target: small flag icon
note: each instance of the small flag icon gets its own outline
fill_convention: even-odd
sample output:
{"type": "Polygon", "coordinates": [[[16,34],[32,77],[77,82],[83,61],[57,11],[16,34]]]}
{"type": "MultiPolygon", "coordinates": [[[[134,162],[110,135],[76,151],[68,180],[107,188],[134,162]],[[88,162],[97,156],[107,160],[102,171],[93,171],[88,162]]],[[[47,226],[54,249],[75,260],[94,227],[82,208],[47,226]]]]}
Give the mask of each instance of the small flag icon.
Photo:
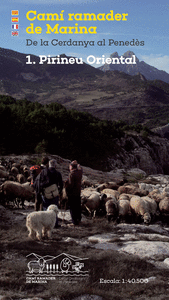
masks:
{"type": "Polygon", "coordinates": [[[12,23],[18,23],[19,22],[19,18],[17,17],[12,17],[12,23]]]}
{"type": "Polygon", "coordinates": [[[12,24],[12,29],[18,30],[19,28],[19,24],[12,24]]]}
{"type": "Polygon", "coordinates": [[[19,34],[19,32],[17,31],[12,31],[12,36],[18,36],[19,34]]]}
{"type": "Polygon", "coordinates": [[[19,15],[19,10],[12,10],[11,13],[12,17],[14,14],[15,16],[19,15]]]}

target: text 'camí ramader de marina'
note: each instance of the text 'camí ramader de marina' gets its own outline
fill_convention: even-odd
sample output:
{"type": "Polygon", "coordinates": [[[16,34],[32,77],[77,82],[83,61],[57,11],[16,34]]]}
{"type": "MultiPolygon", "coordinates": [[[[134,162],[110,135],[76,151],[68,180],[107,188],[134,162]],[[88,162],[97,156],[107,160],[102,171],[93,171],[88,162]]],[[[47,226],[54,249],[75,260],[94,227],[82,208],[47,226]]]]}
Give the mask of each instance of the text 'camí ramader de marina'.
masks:
{"type": "MultiPolygon", "coordinates": [[[[102,22],[107,21],[127,21],[127,19],[128,13],[116,13],[115,14],[113,10],[110,10],[110,12],[106,14],[107,13],[101,13],[97,14],[93,13],[68,13],[67,17],[67,21],[94,21],[92,22],[98,21],[102,22]]],[[[74,26],[62,26],[58,23],[53,26],[49,25],[51,24],[46,24],[46,34],[52,34],[50,33],[59,34],[93,34],[97,34],[97,27],[95,26],[85,27],[87,26],[81,26],[77,23],[76,22],[74,26]]],[[[62,10],[60,14],[56,13],[37,13],[37,11],[36,11],[31,10],[26,13],[26,17],[29,21],[33,21],[32,22],[36,20],[41,21],[65,21],[64,14],[64,10],[62,10]]],[[[26,32],[29,34],[41,34],[42,32],[42,27],[38,26],[35,27],[34,23],[30,23],[30,24],[31,25],[26,28],[26,32]]]]}

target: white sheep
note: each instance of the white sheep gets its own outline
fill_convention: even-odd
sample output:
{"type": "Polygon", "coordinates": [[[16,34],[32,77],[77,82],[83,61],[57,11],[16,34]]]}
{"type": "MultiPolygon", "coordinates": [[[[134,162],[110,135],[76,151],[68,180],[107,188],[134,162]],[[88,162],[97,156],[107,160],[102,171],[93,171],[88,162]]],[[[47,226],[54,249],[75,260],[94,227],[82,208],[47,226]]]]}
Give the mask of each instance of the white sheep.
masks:
{"type": "Polygon", "coordinates": [[[34,238],[32,239],[38,238],[36,239],[41,240],[47,233],[47,237],[50,238],[51,238],[51,234],[56,222],[57,216],[59,211],[57,205],[50,205],[46,211],[35,211],[29,214],[26,219],[26,226],[29,232],[29,237],[34,238]]]}
{"type": "Polygon", "coordinates": [[[104,183],[97,185],[96,190],[98,192],[100,192],[107,187],[106,184],[107,183],[104,183]]]}
{"type": "Polygon", "coordinates": [[[163,197],[162,193],[161,195],[158,189],[155,189],[151,191],[148,195],[150,198],[155,200],[157,204],[158,203],[162,200],[162,198],[166,197],[165,196],[163,197]]]}
{"type": "Polygon", "coordinates": [[[87,198],[94,193],[97,192],[95,188],[91,187],[87,187],[89,188],[86,188],[82,190],[81,191],[81,196],[83,197],[87,197],[87,198]]]}
{"type": "Polygon", "coordinates": [[[151,197],[145,196],[140,198],[143,199],[148,202],[149,207],[149,211],[151,215],[151,216],[155,217],[155,216],[157,212],[157,204],[155,200],[150,198],[151,197]]]}
{"type": "Polygon", "coordinates": [[[130,205],[132,212],[136,215],[134,216],[143,218],[144,222],[144,223],[149,224],[151,221],[151,217],[150,212],[151,214],[150,207],[148,201],[147,201],[143,199],[139,196],[133,196],[130,201],[130,205]]]}
{"type": "Polygon", "coordinates": [[[108,196],[112,195],[114,197],[117,199],[118,199],[120,194],[119,193],[117,190],[109,189],[111,188],[108,188],[104,189],[100,192],[106,194],[108,196]]]}
{"type": "Polygon", "coordinates": [[[99,192],[93,191],[93,192],[88,195],[90,196],[82,196],[81,199],[81,205],[83,210],[85,208],[90,214],[91,216],[92,214],[93,212],[93,218],[95,218],[96,212],[100,209],[102,208],[102,203],[104,206],[104,197],[102,197],[102,196],[99,192]]]}
{"type": "Polygon", "coordinates": [[[119,214],[118,218],[120,222],[121,218],[123,220],[127,220],[128,217],[131,216],[130,203],[130,201],[125,199],[120,199],[119,201],[118,199],[119,214]]]}
{"type": "Polygon", "coordinates": [[[118,201],[121,200],[129,200],[129,202],[132,196],[133,198],[133,195],[129,194],[128,194],[123,193],[122,195],[121,193],[118,199],[118,201]]]}

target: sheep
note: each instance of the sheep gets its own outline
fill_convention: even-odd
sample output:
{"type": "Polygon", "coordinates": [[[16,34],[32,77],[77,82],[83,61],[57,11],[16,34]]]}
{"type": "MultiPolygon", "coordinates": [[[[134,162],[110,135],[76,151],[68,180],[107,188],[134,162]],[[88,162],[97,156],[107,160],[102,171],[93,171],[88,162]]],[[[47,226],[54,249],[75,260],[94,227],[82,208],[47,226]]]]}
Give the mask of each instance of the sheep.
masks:
{"type": "Polygon", "coordinates": [[[30,169],[29,168],[27,165],[23,165],[22,168],[23,172],[30,169]]]}
{"type": "Polygon", "coordinates": [[[30,176],[30,170],[27,165],[21,165],[20,168],[21,173],[27,178],[30,176]]]}
{"type": "Polygon", "coordinates": [[[149,206],[149,209],[152,216],[155,216],[157,211],[157,204],[155,200],[150,198],[151,197],[145,196],[140,198],[143,199],[148,202],[149,206]]]}
{"type": "Polygon", "coordinates": [[[95,213],[98,208],[99,208],[100,204],[100,193],[94,192],[91,194],[90,192],[90,194],[86,196],[82,195],[81,200],[81,205],[82,209],[86,208],[89,213],[92,214],[93,211],[94,213],[94,217],[96,213],[95,213]]]}
{"type": "Polygon", "coordinates": [[[131,210],[135,215],[138,220],[139,217],[143,218],[145,224],[149,224],[151,222],[150,207],[148,201],[145,200],[138,196],[133,196],[130,201],[130,204],[131,210]]]}
{"type": "Polygon", "coordinates": [[[81,205],[82,209],[87,209],[87,210],[90,214],[91,216],[92,214],[93,212],[93,218],[95,218],[96,212],[97,211],[101,209],[102,209],[102,205],[104,205],[104,196],[103,196],[99,193],[95,191],[93,192],[88,196],[82,196],[81,199],[81,205]]]}
{"type": "Polygon", "coordinates": [[[20,163],[13,163],[12,166],[12,168],[15,167],[19,170],[20,168],[20,163]]]}
{"type": "Polygon", "coordinates": [[[7,171],[0,169],[0,178],[8,178],[9,177],[9,173],[7,171]]]}
{"type": "Polygon", "coordinates": [[[96,188],[90,187],[86,188],[81,191],[81,196],[84,197],[89,197],[91,194],[96,192],[96,193],[98,192],[94,189],[96,188]]]}
{"type": "Polygon", "coordinates": [[[165,197],[165,198],[161,200],[159,204],[159,208],[160,212],[165,213],[163,214],[168,214],[169,216],[169,197],[165,197]]]}
{"type": "Polygon", "coordinates": [[[120,186],[118,189],[119,194],[125,193],[128,194],[136,195],[140,196],[144,196],[148,195],[149,192],[145,190],[141,190],[141,189],[133,185],[122,185],[124,186],[120,186]]]}
{"type": "Polygon", "coordinates": [[[118,199],[120,194],[119,193],[117,190],[112,190],[114,189],[105,188],[107,189],[103,189],[102,192],[102,193],[107,195],[108,196],[112,195],[114,197],[117,199],[118,199]]]}
{"type": "Polygon", "coordinates": [[[0,165],[0,170],[6,171],[6,168],[2,165],[0,165]]]}
{"type": "Polygon", "coordinates": [[[82,180],[82,185],[85,189],[85,187],[89,187],[93,185],[93,182],[92,184],[91,180],[88,179],[88,177],[83,175],[82,180]]]}
{"type": "Polygon", "coordinates": [[[10,177],[6,178],[10,181],[16,181],[16,180],[15,176],[11,175],[8,176],[10,177]]]}
{"type": "Polygon", "coordinates": [[[31,182],[32,177],[30,176],[29,176],[26,178],[27,182],[31,182]]]}
{"type": "Polygon", "coordinates": [[[161,200],[160,201],[167,197],[169,197],[169,192],[163,191],[161,195],[161,200]]]}
{"type": "Polygon", "coordinates": [[[156,202],[157,203],[158,203],[162,200],[163,196],[164,195],[160,194],[158,189],[155,189],[151,191],[151,193],[150,191],[148,195],[152,200],[153,198],[156,202]]]}
{"type": "Polygon", "coordinates": [[[118,202],[119,212],[118,221],[123,220],[127,220],[125,221],[129,220],[129,217],[131,217],[130,202],[129,200],[124,199],[120,199],[118,202]]]}
{"type": "Polygon", "coordinates": [[[139,184],[139,187],[141,190],[145,190],[149,192],[149,193],[154,190],[155,186],[156,185],[150,184],[148,184],[143,182],[139,184]]]}
{"type": "Polygon", "coordinates": [[[23,174],[17,174],[16,178],[18,182],[22,184],[23,182],[24,184],[26,180],[23,174]]]}
{"type": "Polygon", "coordinates": [[[30,175],[30,171],[28,170],[24,170],[23,175],[26,177],[24,178],[28,178],[30,175]]]}
{"type": "Polygon", "coordinates": [[[57,205],[50,205],[47,210],[48,211],[36,211],[29,213],[26,219],[26,226],[29,232],[28,236],[33,239],[37,239],[41,241],[43,236],[44,238],[47,234],[47,236],[50,240],[51,236],[51,234],[56,222],[56,219],[59,211],[57,205]]]}
{"type": "Polygon", "coordinates": [[[14,167],[12,167],[11,170],[11,174],[14,174],[12,175],[16,176],[20,173],[19,172],[18,168],[14,167]]]}
{"type": "Polygon", "coordinates": [[[169,197],[166,197],[160,201],[159,206],[161,221],[166,222],[168,225],[169,221],[169,197]]]}
{"type": "Polygon", "coordinates": [[[107,182],[102,184],[101,184],[97,186],[96,191],[100,192],[105,189],[113,189],[117,190],[119,186],[115,183],[117,182],[107,182]]]}
{"type": "Polygon", "coordinates": [[[133,195],[125,194],[124,193],[120,195],[118,199],[118,201],[121,200],[129,200],[130,202],[130,200],[133,195]]]}
{"type": "Polygon", "coordinates": [[[16,197],[25,198],[31,198],[34,192],[33,187],[28,183],[21,184],[17,182],[9,181],[5,181],[1,186],[1,191],[3,191],[5,195],[12,195],[16,197]]]}
{"type": "Polygon", "coordinates": [[[115,182],[109,182],[106,184],[106,188],[113,189],[113,190],[117,190],[119,187],[119,185],[115,182]]]}
{"type": "Polygon", "coordinates": [[[103,184],[99,184],[96,188],[96,191],[99,192],[103,191],[102,190],[106,188],[106,183],[101,183],[103,184]]]}
{"type": "Polygon", "coordinates": [[[0,187],[0,192],[1,192],[7,197],[8,197],[13,200],[17,198],[20,198],[22,202],[22,207],[24,207],[24,201],[25,199],[29,199],[33,197],[34,195],[34,190],[30,183],[28,182],[21,184],[17,182],[11,181],[5,181],[0,187]]]}
{"type": "Polygon", "coordinates": [[[119,211],[119,208],[117,200],[114,196],[109,196],[111,197],[107,197],[105,205],[108,221],[109,223],[113,218],[113,221],[117,219],[119,211]]]}

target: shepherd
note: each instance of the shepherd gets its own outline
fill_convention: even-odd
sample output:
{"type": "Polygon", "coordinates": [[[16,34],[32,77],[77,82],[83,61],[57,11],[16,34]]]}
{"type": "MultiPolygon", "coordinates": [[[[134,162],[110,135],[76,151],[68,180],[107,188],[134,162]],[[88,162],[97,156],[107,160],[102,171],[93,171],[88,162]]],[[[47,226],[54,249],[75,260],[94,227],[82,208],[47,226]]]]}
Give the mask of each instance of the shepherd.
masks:
{"type": "MultiPolygon", "coordinates": [[[[49,161],[49,166],[42,170],[42,171],[36,178],[34,185],[37,194],[42,196],[43,204],[43,210],[47,210],[47,209],[50,205],[54,204],[58,206],[59,204],[59,200],[62,196],[63,185],[62,176],[60,172],[56,170],[57,166],[57,161],[53,159],[49,161]]],[[[56,220],[55,228],[60,227],[58,223],[58,217],[56,220]]]]}
{"type": "Polygon", "coordinates": [[[81,167],[77,162],[76,160],[73,160],[69,166],[69,176],[66,182],[65,181],[66,190],[68,198],[68,202],[70,207],[70,212],[72,220],[72,222],[70,225],[70,226],[74,226],[79,225],[79,224],[81,220],[81,186],[82,174],[83,172],[81,167]]]}

